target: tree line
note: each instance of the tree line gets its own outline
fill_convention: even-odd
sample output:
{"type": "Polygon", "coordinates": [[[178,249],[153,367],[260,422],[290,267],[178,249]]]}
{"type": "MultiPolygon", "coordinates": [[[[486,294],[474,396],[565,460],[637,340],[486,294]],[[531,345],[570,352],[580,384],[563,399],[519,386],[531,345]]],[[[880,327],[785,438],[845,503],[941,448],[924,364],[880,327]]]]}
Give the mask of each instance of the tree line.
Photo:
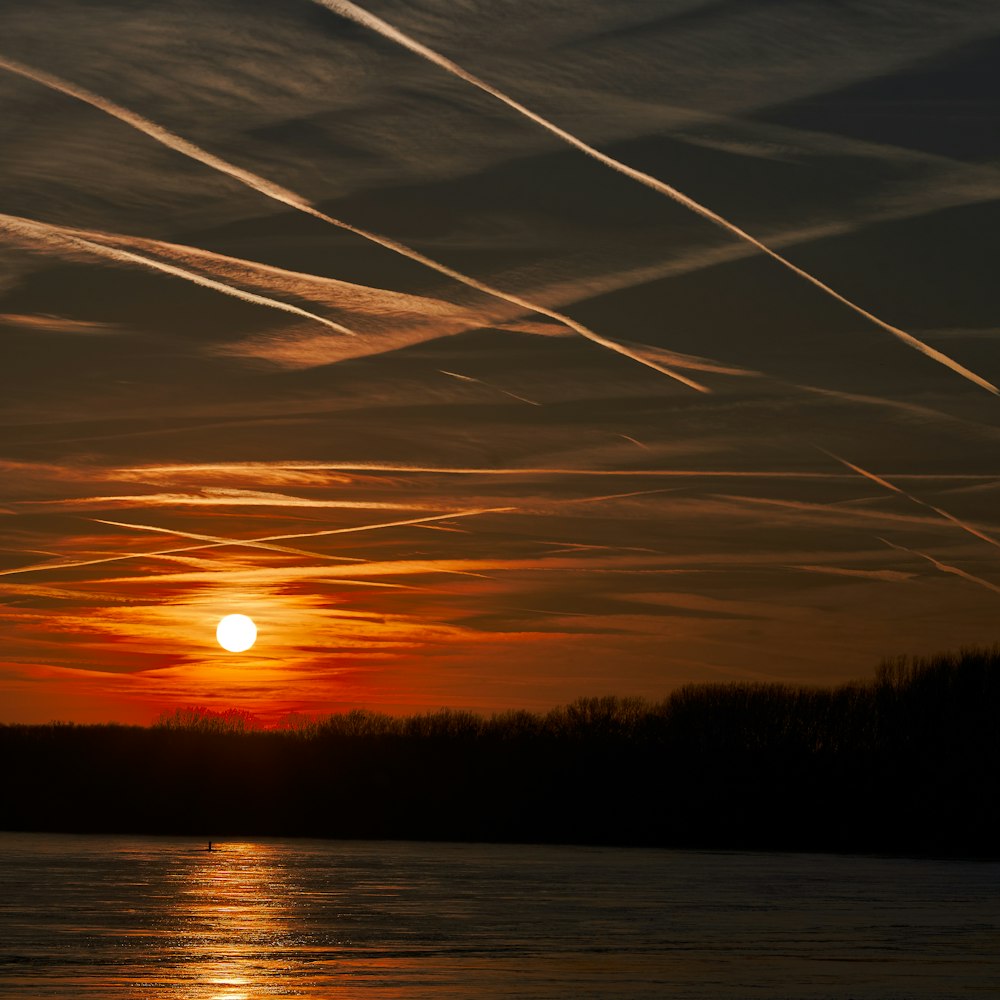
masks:
{"type": "Polygon", "coordinates": [[[262,730],[249,713],[189,708],[162,715],[152,727],[54,724],[0,726],[4,780],[0,827],[8,830],[161,833],[217,839],[254,835],[534,842],[996,855],[1000,831],[1000,647],[883,663],[873,679],[826,689],[756,682],[683,686],[661,702],[612,696],[585,698],[543,714],[509,710],[486,717],[453,709],[401,718],[359,710],[262,730]]]}

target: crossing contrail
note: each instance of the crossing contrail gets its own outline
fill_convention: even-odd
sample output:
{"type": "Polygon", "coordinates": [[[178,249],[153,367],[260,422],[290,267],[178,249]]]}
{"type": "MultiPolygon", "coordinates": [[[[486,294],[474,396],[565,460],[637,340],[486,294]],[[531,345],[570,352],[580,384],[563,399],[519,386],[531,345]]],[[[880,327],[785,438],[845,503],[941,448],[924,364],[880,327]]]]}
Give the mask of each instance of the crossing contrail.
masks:
{"type": "Polygon", "coordinates": [[[830,452],[823,452],[852,471],[885,489],[903,497],[912,502],[932,512],[951,523],[965,532],[995,547],[1000,549],[1000,541],[947,511],[920,499],[916,497],[885,479],[858,466],[830,452]]]}
{"type": "MultiPolygon", "coordinates": [[[[95,522],[108,525],[193,539],[206,542],[206,548],[238,546],[263,549],[324,560],[351,563],[353,569],[360,569],[360,565],[369,562],[369,560],[331,555],[275,544],[279,540],[320,537],[366,530],[376,530],[389,527],[405,526],[486,513],[505,512],[514,509],[510,507],[469,510],[431,516],[336,529],[330,529],[308,532],[269,536],[262,538],[241,540],[223,536],[216,536],[163,527],[95,518],[95,522]]],[[[453,571],[461,575],[478,575],[453,571]]]]}
{"type": "Polygon", "coordinates": [[[416,54],[496,99],[566,143],[614,170],[678,203],[752,246],[840,303],[921,353],[995,395],[1000,395],[1000,390],[994,384],[907,332],[881,319],[797,265],[729,220],[674,187],[599,150],[527,107],[446,57],[419,42],[392,25],[348,0],[313,0],[319,5],[375,32],[416,54]]]}
{"type": "Polygon", "coordinates": [[[355,336],[354,331],[314,313],[291,304],[254,293],[213,279],[193,271],[115,246],[100,243],[101,233],[54,225],[23,217],[0,214],[0,231],[50,247],[79,251],[121,263],[135,265],[160,272],[250,303],[274,309],[314,321],[347,336],[355,336]]]}
{"type": "Polygon", "coordinates": [[[970,582],[978,585],[1000,595],[1000,586],[968,572],[958,567],[943,562],[923,552],[894,543],[877,535],[878,540],[893,549],[919,557],[929,562],[941,572],[957,576],[970,582]]]}
{"type": "Polygon", "coordinates": [[[271,199],[410,259],[482,293],[559,322],[586,339],[704,393],[711,392],[707,387],[661,364],[626,346],[595,332],[569,316],[500,289],[439,262],[400,242],[333,217],[315,208],[308,200],[294,192],[211,153],[139,114],[89,90],[15,60],[0,55],[0,68],[87,104],[115,118],[169,148],[232,178],[271,199]]]}
{"type": "Polygon", "coordinates": [[[341,562],[362,563],[368,560],[352,557],[332,556],[276,545],[271,543],[296,539],[303,539],[413,525],[420,525],[442,520],[450,520],[490,513],[506,512],[515,509],[508,507],[463,510],[424,517],[331,529],[242,539],[207,535],[154,526],[92,518],[95,522],[138,530],[165,534],[202,541],[203,544],[150,552],[139,552],[81,560],[41,563],[0,570],[0,577],[75,568],[143,558],[167,558],[178,554],[227,547],[257,548],[341,562]]]}

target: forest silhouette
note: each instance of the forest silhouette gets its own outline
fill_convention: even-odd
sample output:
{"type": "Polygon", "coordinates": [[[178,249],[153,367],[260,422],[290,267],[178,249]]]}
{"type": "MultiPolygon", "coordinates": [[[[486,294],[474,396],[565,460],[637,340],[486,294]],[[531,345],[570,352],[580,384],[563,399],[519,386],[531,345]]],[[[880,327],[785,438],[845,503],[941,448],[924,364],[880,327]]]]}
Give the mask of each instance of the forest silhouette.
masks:
{"type": "Polygon", "coordinates": [[[751,682],[686,686],[659,702],[610,696],[585,698],[543,714],[511,710],[486,717],[454,709],[400,718],[361,710],[261,730],[247,712],[189,708],[162,715],[152,727],[59,724],[0,726],[4,779],[0,827],[5,830],[171,834],[216,839],[255,835],[666,846],[732,849],[777,849],[997,856],[1000,827],[1000,646],[922,659],[901,658],[883,663],[872,680],[827,689],[751,682]]]}

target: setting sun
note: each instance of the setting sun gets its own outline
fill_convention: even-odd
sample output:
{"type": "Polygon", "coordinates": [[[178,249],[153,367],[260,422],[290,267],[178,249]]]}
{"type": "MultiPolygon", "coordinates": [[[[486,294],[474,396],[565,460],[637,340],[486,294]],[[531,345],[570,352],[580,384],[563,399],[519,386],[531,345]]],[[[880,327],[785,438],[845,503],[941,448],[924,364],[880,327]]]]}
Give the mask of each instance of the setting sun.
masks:
{"type": "Polygon", "coordinates": [[[257,635],[257,629],[255,623],[250,617],[240,614],[232,614],[221,619],[218,624],[216,632],[217,641],[223,648],[230,652],[242,652],[248,650],[254,645],[257,635]]]}

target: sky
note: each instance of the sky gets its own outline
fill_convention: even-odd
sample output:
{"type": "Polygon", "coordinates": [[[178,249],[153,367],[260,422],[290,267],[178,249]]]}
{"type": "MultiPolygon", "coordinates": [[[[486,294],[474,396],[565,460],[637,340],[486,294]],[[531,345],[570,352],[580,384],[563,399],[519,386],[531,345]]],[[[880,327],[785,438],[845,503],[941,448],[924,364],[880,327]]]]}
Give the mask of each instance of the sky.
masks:
{"type": "Polygon", "coordinates": [[[619,0],[372,0],[31,2],[0,9],[0,722],[147,722],[182,705],[246,709],[266,719],[366,708],[381,711],[545,709],[588,695],[664,697],[682,684],[739,681],[826,685],[868,677],[882,659],[1000,640],[1000,284],[1000,7],[977,0],[619,0]],[[260,633],[251,651],[229,654],[215,643],[215,623],[230,612],[251,615],[260,633]]]}

